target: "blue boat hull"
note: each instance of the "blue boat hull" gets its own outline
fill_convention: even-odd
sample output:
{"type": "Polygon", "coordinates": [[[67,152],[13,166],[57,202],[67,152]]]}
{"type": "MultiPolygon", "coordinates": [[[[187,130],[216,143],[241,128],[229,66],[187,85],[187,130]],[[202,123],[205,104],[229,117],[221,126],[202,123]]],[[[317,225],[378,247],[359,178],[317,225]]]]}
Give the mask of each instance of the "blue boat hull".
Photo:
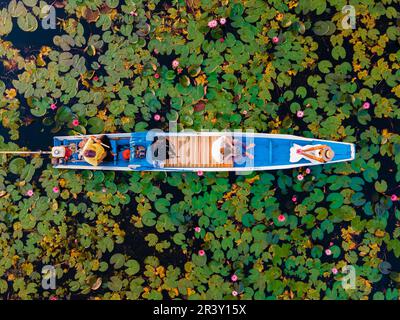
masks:
{"type": "MultiPolygon", "coordinates": [[[[306,159],[302,159],[294,163],[290,161],[290,148],[295,144],[302,146],[311,145],[319,145],[323,144],[331,147],[335,154],[334,158],[326,164],[350,161],[355,158],[355,144],[306,138],[289,135],[234,133],[223,133],[205,132],[197,133],[189,132],[172,133],[154,132],[151,131],[147,132],[112,134],[106,134],[110,138],[112,150],[115,154],[114,161],[104,162],[97,166],[91,166],[79,157],[77,152],[69,160],[54,166],[55,168],[64,169],[114,170],[115,171],[245,171],[286,169],[298,167],[317,165],[319,163],[312,163],[306,159]],[[245,141],[246,145],[254,144],[254,147],[249,151],[252,155],[252,159],[248,159],[241,163],[232,163],[232,165],[223,167],[214,167],[211,161],[209,165],[202,165],[194,163],[186,163],[182,166],[176,165],[171,165],[168,167],[163,167],[158,163],[152,161],[151,155],[147,154],[146,158],[140,159],[134,157],[134,147],[140,145],[149,150],[155,136],[165,136],[172,141],[174,139],[197,139],[201,142],[202,139],[216,139],[221,136],[227,134],[231,135],[234,139],[241,139],[241,141],[245,141]],[[122,152],[127,149],[130,150],[131,156],[129,160],[123,159],[122,152]]],[[[89,136],[60,136],[54,138],[54,146],[67,146],[73,144],[78,144],[83,138],[89,136]]],[[[192,153],[191,158],[195,156],[193,148],[187,148],[187,152],[192,153]]],[[[201,149],[196,152],[203,152],[201,149]]]]}

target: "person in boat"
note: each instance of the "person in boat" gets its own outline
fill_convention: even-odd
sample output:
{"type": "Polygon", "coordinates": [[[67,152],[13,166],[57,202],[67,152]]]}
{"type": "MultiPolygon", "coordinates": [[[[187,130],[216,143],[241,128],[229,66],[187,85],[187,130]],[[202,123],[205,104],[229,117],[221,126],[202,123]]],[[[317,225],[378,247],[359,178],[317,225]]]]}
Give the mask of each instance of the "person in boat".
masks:
{"type": "Polygon", "coordinates": [[[249,151],[255,147],[254,143],[247,145],[239,140],[238,139],[234,139],[230,136],[222,136],[214,142],[213,149],[213,155],[215,152],[215,147],[219,148],[219,152],[222,157],[219,162],[224,162],[229,161],[232,159],[238,164],[246,162],[246,158],[250,159],[254,159],[254,157],[249,151]]]}
{"type": "Polygon", "coordinates": [[[93,136],[84,139],[79,143],[79,147],[81,147],[81,154],[86,162],[94,166],[97,166],[104,161],[111,161],[114,159],[114,155],[111,151],[111,144],[109,138],[105,135],[104,135],[97,138],[93,136]]]}
{"type": "Polygon", "coordinates": [[[170,145],[169,139],[167,137],[163,136],[156,136],[153,141],[151,145],[151,149],[153,160],[160,161],[164,161],[170,159],[170,157],[174,156],[174,153],[170,145]]]}
{"type": "Polygon", "coordinates": [[[302,147],[297,145],[296,144],[291,152],[295,151],[295,154],[291,154],[291,162],[297,162],[302,158],[308,159],[312,162],[317,163],[325,163],[330,161],[334,158],[335,154],[331,147],[326,145],[306,146],[302,147]],[[297,161],[293,161],[296,160],[297,158],[297,161]]]}

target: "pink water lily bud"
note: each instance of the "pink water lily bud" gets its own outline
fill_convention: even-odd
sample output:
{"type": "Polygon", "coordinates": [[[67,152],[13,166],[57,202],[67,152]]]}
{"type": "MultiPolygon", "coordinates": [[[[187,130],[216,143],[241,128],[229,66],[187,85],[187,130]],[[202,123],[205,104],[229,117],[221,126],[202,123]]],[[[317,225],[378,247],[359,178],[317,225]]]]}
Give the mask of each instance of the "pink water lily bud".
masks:
{"type": "Polygon", "coordinates": [[[285,215],[281,214],[278,216],[278,221],[280,222],[284,222],[286,219],[285,215]]]}
{"type": "Polygon", "coordinates": [[[154,78],[159,79],[160,77],[160,76],[157,72],[155,75],[154,73],[154,78]]]}
{"type": "Polygon", "coordinates": [[[160,121],[161,117],[159,114],[155,114],[154,116],[154,120],[156,121],[160,121]]]}
{"type": "Polygon", "coordinates": [[[196,233],[200,233],[201,229],[200,227],[195,227],[195,229],[194,229],[196,233]]]}
{"type": "Polygon", "coordinates": [[[51,110],[53,110],[57,109],[57,105],[53,103],[50,105],[51,110]]]}
{"type": "Polygon", "coordinates": [[[301,174],[300,173],[297,177],[298,180],[301,181],[304,179],[304,176],[301,174]]]}
{"type": "Polygon", "coordinates": [[[221,25],[225,25],[226,23],[226,18],[220,18],[220,19],[219,21],[221,25]]]}
{"type": "Polygon", "coordinates": [[[332,254],[331,250],[330,249],[326,249],[325,252],[326,255],[329,256],[332,254]]]}
{"type": "Polygon", "coordinates": [[[27,196],[32,197],[34,193],[32,189],[31,189],[27,191],[26,194],[27,196]]]}
{"type": "Polygon", "coordinates": [[[234,274],[231,276],[231,280],[234,282],[235,282],[239,279],[238,278],[236,274],[234,274]]]}
{"type": "Polygon", "coordinates": [[[205,251],[203,250],[199,250],[198,254],[201,256],[204,256],[205,255],[205,251]]]}
{"type": "Polygon", "coordinates": [[[173,68],[177,68],[179,65],[179,61],[177,60],[173,60],[172,64],[173,68]]]}
{"type": "Polygon", "coordinates": [[[74,119],[72,122],[72,124],[74,127],[79,126],[79,120],[78,119],[74,119]]]}
{"type": "Polygon", "coordinates": [[[217,27],[218,23],[217,20],[212,20],[208,22],[208,26],[209,28],[213,28],[217,27]]]}
{"type": "Polygon", "coordinates": [[[275,36],[275,37],[272,38],[272,42],[275,44],[279,43],[279,38],[275,36]]]}
{"type": "Polygon", "coordinates": [[[307,168],[305,172],[307,173],[305,174],[310,174],[311,172],[310,168],[307,168]]]}
{"type": "Polygon", "coordinates": [[[338,271],[336,268],[332,268],[331,270],[334,275],[335,275],[339,272],[338,271]]]}
{"type": "Polygon", "coordinates": [[[394,201],[398,201],[398,196],[394,194],[392,195],[391,196],[391,200],[394,201]]]}
{"type": "Polygon", "coordinates": [[[292,196],[292,202],[297,202],[297,198],[294,194],[294,196],[292,196]]]}
{"type": "Polygon", "coordinates": [[[368,110],[370,107],[370,103],[368,102],[364,102],[362,106],[364,108],[362,109],[368,110]]]}
{"type": "Polygon", "coordinates": [[[300,110],[299,111],[298,110],[296,114],[298,118],[302,118],[304,116],[304,112],[300,110]]]}
{"type": "Polygon", "coordinates": [[[233,289],[232,294],[233,296],[237,296],[238,294],[238,292],[234,290],[233,289]]]}
{"type": "Polygon", "coordinates": [[[197,172],[198,177],[199,176],[203,176],[203,170],[202,172],[201,170],[197,172]]]}
{"type": "Polygon", "coordinates": [[[60,190],[59,189],[56,185],[55,187],[52,188],[54,189],[52,189],[54,193],[59,193],[60,190]]]}

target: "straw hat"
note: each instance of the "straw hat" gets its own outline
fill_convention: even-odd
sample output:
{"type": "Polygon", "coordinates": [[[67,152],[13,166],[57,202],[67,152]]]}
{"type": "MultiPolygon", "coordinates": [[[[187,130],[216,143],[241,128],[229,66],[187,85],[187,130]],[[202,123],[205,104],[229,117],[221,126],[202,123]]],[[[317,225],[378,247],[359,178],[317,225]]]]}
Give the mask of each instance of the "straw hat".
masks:
{"type": "Polygon", "coordinates": [[[333,150],[329,147],[325,148],[327,149],[324,149],[322,156],[325,161],[330,161],[334,158],[335,154],[333,150]]]}

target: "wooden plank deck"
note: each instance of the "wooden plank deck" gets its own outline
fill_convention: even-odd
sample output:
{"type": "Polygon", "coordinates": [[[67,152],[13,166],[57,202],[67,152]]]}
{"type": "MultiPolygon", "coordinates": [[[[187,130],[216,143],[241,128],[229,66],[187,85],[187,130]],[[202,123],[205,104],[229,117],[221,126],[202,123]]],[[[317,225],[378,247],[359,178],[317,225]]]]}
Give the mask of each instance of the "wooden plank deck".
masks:
{"type": "Polygon", "coordinates": [[[177,167],[192,168],[203,167],[207,168],[212,167],[212,168],[225,167],[233,167],[233,159],[231,158],[221,163],[219,163],[212,158],[212,145],[220,136],[187,136],[183,137],[179,136],[170,136],[169,141],[170,145],[176,153],[176,157],[174,157],[165,161],[164,167],[177,167]]]}

